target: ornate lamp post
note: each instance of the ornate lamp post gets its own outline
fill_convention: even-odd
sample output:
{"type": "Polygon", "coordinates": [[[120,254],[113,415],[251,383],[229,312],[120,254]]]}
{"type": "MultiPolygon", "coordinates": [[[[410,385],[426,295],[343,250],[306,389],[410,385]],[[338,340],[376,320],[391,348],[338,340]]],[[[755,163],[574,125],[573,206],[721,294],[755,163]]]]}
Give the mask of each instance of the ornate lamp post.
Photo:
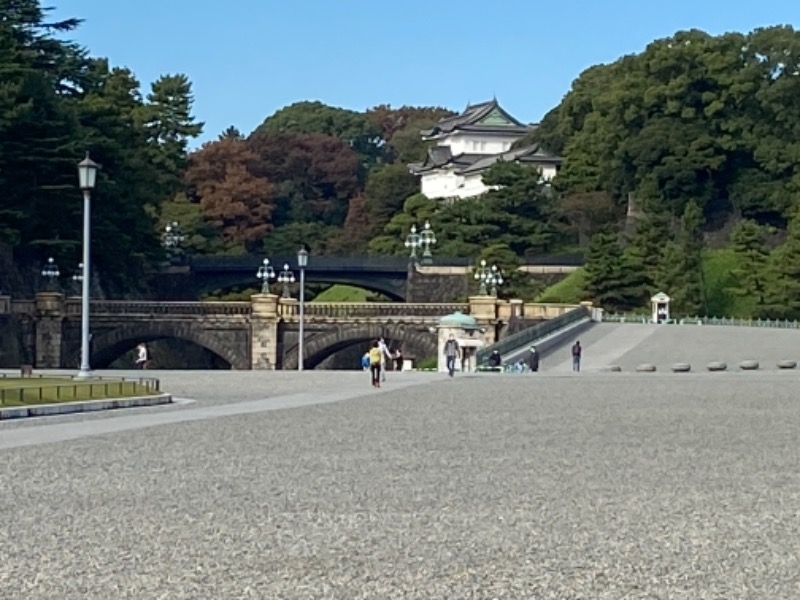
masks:
{"type": "Polygon", "coordinates": [[[167,250],[178,249],[183,242],[185,241],[186,237],[182,232],[179,225],[175,220],[169,224],[165,226],[164,232],[162,236],[162,244],[167,250]]]}
{"type": "Polygon", "coordinates": [[[71,279],[76,288],[80,289],[83,278],[82,272],[83,268],[83,263],[79,263],[77,270],[71,277],[71,279]]]}
{"type": "Polygon", "coordinates": [[[300,275],[299,298],[299,328],[298,351],[298,371],[304,371],[304,349],[305,305],[305,270],[307,266],[309,253],[304,247],[298,251],[297,258],[300,275]]]}
{"type": "Polygon", "coordinates": [[[433,259],[431,251],[431,246],[436,244],[437,242],[434,231],[432,229],[429,221],[426,221],[420,236],[420,242],[424,249],[421,263],[424,265],[429,265],[433,263],[433,259]]]}
{"type": "Polygon", "coordinates": [[[58,279],[60,276],[60,271],[58,266],[52,257],[49,257],[46,262],[41,271],[41,275],[45,279],[46,285],[46,289],[50,291],[55,291],[56,289],[58,279]]]}
{"type": "Polygon", "coordinates": [[[101,166],[92,161],[87,151],[85,158],[78,165],[79,186],[83,193],[84,204],[83,225],[83,249],[81,282],[82,286],[81,297],[81,360],[80,369],[77,378],[81,379],[91,377],[90,358],[90,342],[89,327],[90,315],[89,288],[90,278],[91,216],[91,194],[96,185],[97,172],[101,166]]]}
{"type": "Polygon", "coordinates": [[[265,258],[262,264],[259,268],[256,274],[257,278],[262,281],[261,294],[270,294],[269,280],[275,278],[275,273],[270,263],[269,259],[265,258]]]}
{"type": "Polygon", "coordinates": [[[480,265],[476,270],[474,276],[475,280],[480,282],[479,295],[485,296],[488,295],[497,296],[497,288],[502,285],[504,281],[501,273],[496,265],[492,265],[491,267],[487,267],[487,262],[481,259],[480,265]],[[490,293],[486,291],[488,287],[490,293]]]}
{"type": "Polygon", "coordinates": [[[412,225],[410,232],[407,236],[404,244],[406,248],[410,248],[410,252],[409,259],[412,261],[416,261],[417,257],[416,250],[422,245],[421,236],[417,231],[416,225],[412,225]]]}
{"type": "Polygon", "coordinates": [[[283,269],[277,276],[277,281],[283,285],[282,294],[282,298],[290,298],[289,284],[294,284],[296,280],[294,274],[290,270],[288,264],[284,264],[283,269]]]}

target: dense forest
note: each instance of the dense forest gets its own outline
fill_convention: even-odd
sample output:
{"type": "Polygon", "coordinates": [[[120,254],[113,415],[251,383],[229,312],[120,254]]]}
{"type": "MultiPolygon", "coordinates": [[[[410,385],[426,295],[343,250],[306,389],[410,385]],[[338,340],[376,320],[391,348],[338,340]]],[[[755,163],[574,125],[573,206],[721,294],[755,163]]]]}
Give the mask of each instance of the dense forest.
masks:
{"type": "Polygon", "coordinates": [[[204,126],[193,113],[192,84],[185,74],[166,74],[143,89],[133,73],[69,41],[80,20],[53,22],[37,0],[1,0],[2,85],[0,89],[0,240],[19,268],[33,272],[47,256],[55,257],[66,277],[79,261],[81,213],[75,166],[87,150],[102,167],[94,201],[93,232],[95,263],[107,293],[121,295],[140,291],[147,274],[166,258],[161,238],[165,225],[177,221],[185,235],[184,251],[196,254],[292,253],[303,243],[315,254],[358,255],[401,255],[410,225],[430,220],[437,234],[436,255],[488,258],[510,275],[504,293],[532,297],[543,291],[513,271],[528,255],[583,252],[588,262],[577,293],[616,310],[644,307],[649,293],[668,290],[679,313],[708,313],[711,291],[704,266],[713,253],[727,252],[725,293],[747,299],[747,312],[763,316],[800,317],[800,259],[800,103],[800,35],[788,26],[714,36],[693,30],[651,43],[643,52],[583,71],[563,99],[522,144],[539,143],[567,159],[553,186],[543,185],[537,172],[512,163],[498,163],[484,178],[499,188],[480,197],[447,204],[424,198],[406,164],[421,160],[428,149],[419,132],[455,111],[439,107],[379,106],[360,112],[304,101],[282,108],[248,134],[230,126],[214,140],[190,152],[204,126]]]}

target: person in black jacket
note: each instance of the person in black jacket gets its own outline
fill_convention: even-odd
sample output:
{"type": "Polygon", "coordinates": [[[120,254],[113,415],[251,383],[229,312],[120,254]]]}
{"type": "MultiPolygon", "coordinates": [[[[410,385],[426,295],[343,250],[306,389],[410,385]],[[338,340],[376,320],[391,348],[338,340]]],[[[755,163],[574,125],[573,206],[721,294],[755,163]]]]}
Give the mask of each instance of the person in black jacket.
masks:
{"type": "Polygon", "coordinates": [[[528,358],[528,366],[532,372],[536,372],[539,370],[540,356],[538,349],[534,346],[530,346],[530,352],[528,358]]]}
{"type": "Polygon", "coordinates": [[[502,359],[498,350],[494,350],[490,356],[488,360],[489,366],[494,369],[499,369],[502,363],[502,359]]]}

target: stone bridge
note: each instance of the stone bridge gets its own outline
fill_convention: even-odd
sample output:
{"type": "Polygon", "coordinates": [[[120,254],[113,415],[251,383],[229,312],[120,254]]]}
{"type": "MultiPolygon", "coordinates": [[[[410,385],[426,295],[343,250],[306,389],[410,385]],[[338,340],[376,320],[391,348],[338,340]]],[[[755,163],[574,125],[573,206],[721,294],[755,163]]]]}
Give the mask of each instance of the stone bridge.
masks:
{"type": "MultiPolygon", "coordinates": [[[[457,298],[466,298],[474,286],[474,265],[470,259],[438,258],[435,265],[424,266],[404,258],[388,257],[359,257],[311,256],[306,271],[306,281],[310,283],[345,284],[380,293],[393,301],[422,303],[437,302],[450,302],[457,298]]],[[[154,275],[151,283],[157,299],[166,301],[195,300],[207,294],[238,288],[242,289],[257,287],[258,283],[255,274],[264,257],[252,256],[199,256],[190,258],[184,266],[173,266],[161,273],[154,275]]],[[[532,277],[544,279],[549,286],[583,265],[583,257],[576,255],[532,257],[520,269],[532,277]]],[[[287,263],[297,276],[296,257],[277,256],[269,258],[276,273],[287,263]]]]}
{"type": "MultiPolygon", "coordinates": [[[[297,299],[258,294],[246,302],[93,301],[91,315],[91,364],[93,368],[105,368],[140,343],[172,338],[189,341],[211,352],[232,369],[295,369],[298,363],[299,314],[297,299]]],[[[406,355],[422,358],[436,355],[437,341],[431,330],[442,316],[458,311],[474,316],[485,330],[484,338],[488,344],[504,335],[514,317],[535,321],[555,317],[573,307],[562,305],[523,304],[520,300],[504,301],[488,296],[474,296],[466,303],[307,303],[305,307],[304,365],[311,370],[335,352],[356,344],[363,344],[382,336],[406,355]]],[[[52,292],[42,292],[33,300],[17,300],[0,295],[0,330],[5,338],[18,338],[18,356],[0,356],[3,365],[32,364],[38,368],[78,368],[80,347],[80,300],[52,292]]]]}

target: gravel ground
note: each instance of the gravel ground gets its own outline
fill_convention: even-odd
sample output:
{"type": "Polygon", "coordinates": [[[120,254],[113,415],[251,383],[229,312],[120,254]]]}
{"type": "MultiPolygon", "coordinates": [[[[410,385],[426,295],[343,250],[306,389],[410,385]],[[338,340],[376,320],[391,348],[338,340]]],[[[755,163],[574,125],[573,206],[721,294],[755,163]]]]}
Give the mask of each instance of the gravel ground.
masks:
{"type": "MultiPolygon", "coordinates": [[[[793,373],[650,375],[622,374],[464,376],[451,381],[436,374],[392,380],[381,392],[336,403],[178,423],[0,451],[0,498],[6,517],[0,531],[0,595],[4,598],[170,598],[421,598],[590,598],[797,598],[800,594],[800,567],[797,550],[800,505],[798,376],[793,373]]],[[[341,373],[327,372],[303,378],[288,373],[236,378],[228,373],[176,375],[169,383],[176,396],[196,392],[197,405],[214,406],[215,398],[263,398],[263,390],[243,390],[256,382],[272,391],[321,385],[321,401],[334,389],[360,394],[363,378],[345,382],[341,373]]]]}

